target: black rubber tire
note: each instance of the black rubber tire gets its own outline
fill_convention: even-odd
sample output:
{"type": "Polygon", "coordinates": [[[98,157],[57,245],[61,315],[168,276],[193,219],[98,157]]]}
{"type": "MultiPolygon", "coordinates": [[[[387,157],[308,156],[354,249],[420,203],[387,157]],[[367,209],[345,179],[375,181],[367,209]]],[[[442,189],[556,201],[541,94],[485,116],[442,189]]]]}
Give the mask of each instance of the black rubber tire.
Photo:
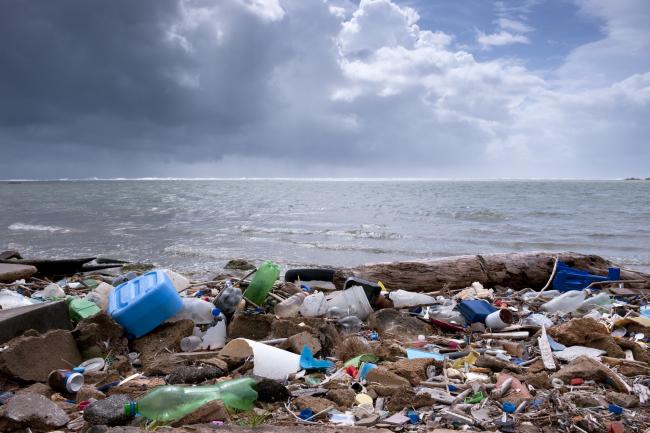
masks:
{"type": "Polygon", "coordinates": [[[302,281],[311,281],[315,280],[320,281],[326,281],[333,282],[335,273],[335,271],[331,269],[294,269],[288,270],[285,274],[285,281],[290,282],[294,282],[299,279],[302,281]]]}

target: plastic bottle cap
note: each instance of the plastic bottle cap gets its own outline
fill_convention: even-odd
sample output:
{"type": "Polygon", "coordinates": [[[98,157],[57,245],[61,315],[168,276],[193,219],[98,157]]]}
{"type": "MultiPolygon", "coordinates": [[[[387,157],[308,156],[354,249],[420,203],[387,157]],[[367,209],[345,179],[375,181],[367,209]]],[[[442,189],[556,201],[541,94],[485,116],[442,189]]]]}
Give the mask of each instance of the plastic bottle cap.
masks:
{"type": "Polygon", "coordinates": [[[221,311],[220,309],[215,307],[215,308],[212,309],[212,314],[214,317],[218,317],[221,313],[221,311]]]}

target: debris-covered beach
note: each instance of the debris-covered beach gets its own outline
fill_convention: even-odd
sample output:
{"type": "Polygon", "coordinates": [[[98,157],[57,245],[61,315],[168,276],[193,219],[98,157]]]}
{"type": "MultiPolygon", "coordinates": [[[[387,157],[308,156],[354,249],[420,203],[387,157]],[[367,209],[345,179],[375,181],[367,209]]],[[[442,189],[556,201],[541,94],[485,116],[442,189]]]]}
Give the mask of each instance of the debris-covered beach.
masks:
{"type": "Polygon", "coordinates": [[[348,268],[291,268],[282,275],[276,263],[232,260],[220,274],[197,281],[170,269],[91,256],[80,260],[36,260],[8,250],[0,255],[0,431],[130,432],[147,431],[284,431],[333,432],[354,431],[447,432],[453,430],[519,432],[643,432],[650,428],[647,403],[650,398],[650,309],[648,305],[649,274],[625,269],[598,256],[569,253],[527,253],[460,256],[423,261],[381,263],[348,268]]]}

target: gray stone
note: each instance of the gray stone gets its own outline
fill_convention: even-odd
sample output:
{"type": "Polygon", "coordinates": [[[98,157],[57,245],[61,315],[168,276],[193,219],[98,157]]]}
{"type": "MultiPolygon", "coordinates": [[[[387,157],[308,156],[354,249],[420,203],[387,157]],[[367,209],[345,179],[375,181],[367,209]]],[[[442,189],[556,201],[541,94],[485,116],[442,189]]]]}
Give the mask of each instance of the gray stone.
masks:
{"type": "Polygon", "coordinates": [[[407,314],[394,309],[387,308],[377,311],[369,316],[368,321],[369,327],[375,330],[383,337],[393,338],[402,341],[411,340],[419,335],[427,335],[431,333],[432,328],[427,324],[407,314]]]}
{"type": "Polygon", "coordinates": [[[131,421],[134,417],[125,414],[124,405],[130,402],[130,397],[125,394],[115,394],[103,400],[100,400],[93,403],[86,408],[83,415],[84,420],[93,425],[103,425],[114,426],[125,425],[131,421]]]}
{"type": "Polygon", "coordinates": [[[4,282],[11,283],[17,280],[24,279],[28,278],[38,271],[37,270],[36,267],[30,265],[14,264],[4,263],[0,263],[0,282],[4,282]]]}
{"type": "Polygon", "coordinates": [[[204,382],[207,380],[213,379],[225,376],[227,374],[222,369],[209,365],[204,366],[184,366],[176,367],[169,375],[166,381],[170,384],[196,384],[204,382]]]}
{"type": "Polygon", "coordinates": [[[53,330],[41,335],[33,335],[14,338],[8,344],[8,348],[0,353],[0,371],[12,377],[26,381],[46,382],[48,376],[51,371],[57,369],[69,369],[71,365],[78,365],[82,360],[75,341],[69,331],[61,330],[53,330]]]}
{"type": "Polygon", "coordinates": [[[246,260],[242,259],[232,259],[228,261],[224,267],[224,269],[243,270],[250,270],[255,269],[255,265],[252,263],[246,260]]]}
{"type": "Polygon", "coordinates": [[[38,431],[49,431],[64,426],[69,422],[69,418],[65,411],[58,406],[53,402],[42,395],[25,393],[17,395],[7,402],[5,413],[5,417],[10,420],[38,431]]]}
{"type": "Polygon", "coordinates": [[[21,335],[29,329],[33,329],[41,333],[56,329],[72,330],[68,312],[68,307],[64,300],[59,302],[47,303],[21,307],[4,310],[0,310],[0,343],[3,343],[13,338],[21,335]]]}

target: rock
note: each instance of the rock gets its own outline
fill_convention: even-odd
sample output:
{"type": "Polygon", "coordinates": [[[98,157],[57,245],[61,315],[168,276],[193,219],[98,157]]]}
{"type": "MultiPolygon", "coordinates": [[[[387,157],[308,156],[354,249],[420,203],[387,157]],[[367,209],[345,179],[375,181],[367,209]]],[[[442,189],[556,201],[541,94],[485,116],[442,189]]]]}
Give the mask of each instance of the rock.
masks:
{"type": "Polygon", "coordinates": [[[378,423],[379,421],[379,415],[373,414],[369,416],[356,421],[354,426],[363,427],[371,427],[378,423]]]}
{"type": "Polygon", "coordinates": [[[73,332],[73,336],[77,342],[79,349],[85,357],[105,357],[110,352],[114,356],[128,354],[128,341],[124,335],[124,329],[105,312],[102,312],[89,318],[81,320],[73,332]]]}
{"type": "Polygon", "coordinates": [[[82,360],[74,339],[69,331],[61,330],[54,330],[46,333],[14,338],[8,343],[8,348],[0,353],[0,371],[12,377],[26,381],[32,381],[45,382],[51,370],[70,368],[70,364],[78,365],[82,360]]]}
{"type": "Polygon", "coordinates": [[[522,368],[513,363],[501,360],[493,356],[489,355],[480,355],[473,366],[483,368],[488,368],[493,371],[497,371],[509,370],[518,373],[522,373],[522,368]]]}
{"type": "Polygon", "coordinates": [[[125,414],[124,409],[124,405],[130,402],[129,396],[125,394],[115,394],[105,399],[97,401],[89,405],[84,411],[83,417],[88,423],[96,425],[104,425],[113,426],[124,425],[130,422],[133,417],[125,414]]]}
{"type": "Polygon", "coordinates": [[[638,397],[634,395],[623,393],[611,391],[606,391],[606,399],[610,402],[627,409],[633,408],[638,406],[640,402],[638,397]]]}
{"type": "Polygon", "coordinates": [[[420,384],[420,382],[427,379],[426,369],[431,365],[435,365],[442,369],[442,362],[431,359],[401,359],[395,362],[382,365],[386,368],[396,374],[407,379],[413,387],[420,384]]]}
{"type": "Polygon", "coordinates": [[[352,336],[348,336],[339,343],[336,349],[336,357],[341,360],[347,360],[363,354],[372,354],[373,350],[368,341],[364,338],[359,336],[354,335],[352,336]]]}
{"type": "Polygon", "coordinates": [[[351,408],[355,404],[355,400],[356,394],[353,390],[346,388],[339,388],[337,389],[330,389],[326,394],[327,398],[335,403],[341,411],[344,411],[351,408]]]}
{"type": "Polygon", "coordinates": [[[25,393],[16,395],[7,403],[4,416],[9,420],[38,431],[49,431],[66,425],[70,420],[66,412],[50,400],[42,395],[25,393]]]}
{"type": "Polygon", "coordinates": [[[616,390],[628,393],[628,388],[625,382],[614,372],[605,365],[592,358],[582,355],[574,360],[551,376],[552,379],[557,378],[568,384],[572,378],[578,377],[587,380],[594,380],[607,383],[608,381],[616,390]]]}
{"type": "Polygon", "coordinates": [[[393,338],[402,341],[411,340],[415,338],[419,335],[427,335],[431,333],[431,327],[425,323],[417,319],[406,314],[402,314],[398,310],[392,309],[382,309],[370,315],[368,319],[368,326],[378,332],[382,338],[393,338]]]}
{"type": "Polygon", "coordinates": [[[98,390],[95,386],[91,385],[86,385],[84,384],[78,392],[77,391],[76,400],[78,403],[84,401],[90,400],[91,398],[97,400],[101,400],[106,398],[106,395],[102,392],[98,390]]]}
{"type": "Polygon", "coordinates": [[[174,427],[204,423],[208,423],[215,420],[223,421],[227,423],[230,422],[230,417],[227,409],[223,401],[218,400],[214,400],[202,406],[195,411],[176,421],[171,424],[174,427]]]}
{"type": "Polygon", "coordinates": [[[532,386],[536,389],[550,389],[552,385],[548,373],[543,371],[538,373],[528,374],[525,379],[526,383],[532,386]]]}
{"type": "MultiPolygon", "coordinates": [[[[300,410],[307,408],[311,408],[314,414],[325,410],[330,407],[335,407],[336,405],[331,401],[324,398],[318,397],[306,396],[302,396],[292,400],[293,405],[294,405],[300,410]]],[[[325,412],[322,416],[326,416],[325,412]]]]}
{"type": "Polygon", "coordinates": [[[617,367],[617,371],[621,374],[625,376],[631,377],[638,376],[650,376],[650,368],[633,361],[628,361],[616,358],[605,357],[601,357],[601,361],[611,367],[617,367]]]}
{"type": "Polygon", "coordinates": [[[204,366],[184,366],[176,367],[169,375],[166,380],[168,384],[197,384],[213,379],[225,376],[226,372],[216,367],[209,365],[204,366]]]}
{"type": "Polygon", "coordinates": [[[532,397],[525,384],[524,384],[516,378],[511,376],[507,374],[501,373],[498,377],[496,384],[497,390],[508,378],[512,378],[512,382],[509,389],[507,393],[501,397],[501,402],[510,402],[517,406],[523,402],[531,399],[532,397]]]}
{"type": "Polygon", "coordinates": [[[617,343],[615,338],[611,336],[607,327],[603,324],[591,318],[576,318],[549,329],[548,334],[561,343],[567,346],[584,346],[598,349],[605,350],[609,356],[617,358],[625,358],[624,352],[617,343]]]}
{"type": "Polygon", "coordinates": [[[309,347],[314,355],[318,353],[322,348],[322,347],[318,339],[314,337],[308,332],[302,332],[288,338],[288,340],[281,345],[279,347],[285,350],[288,350],[294,353],[300,354],[302,350],[305,345],[309,347]]]}
{"type": "Polygon", "coordinates": [[[146,373],[151,374],[167,374],[171,372],[176,365],[169,360],[170,355],[167,349],[173,352],[180,351],[180,341],[187,336],[192,335],[194,324],[193,320],[181,320],[176,322],[163,324],[152,332],[136,340],[133,345],[135,351],[140,353],[140,360],[146,373]]]}
{"type": "Polygon", "coordinates": [[[288,401],[290,393],[284,385],[277,381],[265,378],[261,380],[256,384],[255,388],[258,393],[258,401],[271,403],[288,401]]]}
{"type": "Polygon", "coordinates": [[[370,370],[366,376],[367,386],[375,391],[380,396],[389,396],[400,390],[411,389],[411,384],[407,379],[396,374],[382,367],[378,367],[370,370]]]}
{"type": "Polygon", "coordinates": [[[256,266],[252,263],[246,260],[242,259],[232,259],[228,261],[224,267],[224,269],[243,270],[251,270],[256,268],[256,266]]]}
{"type": "MultiPolygon", "coordinates": [[[[628,340],[624,338],[620,338],[614,337],[614,340],[619,346],[622,350],[632,350],[635,361],[643,362],[650,365],[650,355],[644,347],[642,347],[637,343],[633,341],[628,340]]],[[[650,331],[649,330],[644,332],[650,331]]]]}
{"type": "Polygon", "coordinates": [[[322,347],[321,351],[321,355],[325,356],[329,356],[333,354],[337,346],[340,342],[339,338],[339,334],[334,325],[319,318],[313,318],[297,317],[271,321],[271,327],[272,335],[276,338],[289,338],[294,335],[298,334],[302,332],[307,332],[318,339],[322,347]]]}
{"type": "Polygon", "coordinates": [[[271,326],[274,319],[274,315],[249,315],[242,313],[236,312],[228,326],[228,335],[229,339],[244,338],[258,341],[266,339],[271,335],[271,326]]]}
{"type": "Polygon", "coordinates": [[[11,283],[17,280],[23,279],[27,279],[37,272],[36,267],[29,265],[14,264],[4,263],[0,263],[0,282],[11,283]]]}
{"type": "Polygon", "coordinates": [[[65,301],[54,302],[24,306],[4,310],[0,310],[0,344],[22,335],[27,331],[31,329],[35,330],[40,333],[44,333],[54,329],[72,330],[72,324],[69,318],[68,307],[65,301]]]}
{"type": "Polygon", "coordinates": [[[17,390],[15,394],[36,394],[41,395],[49,399],[52,395],[56,393],[56,391],[52,390],[49,386],[43,383],[35,383],[27,387],[17,390]]]}
{"type": "Polygon", "coordinates": [[[405,408],[411,408],[417,409],[423,407],[431,406],[438,403],[426,393],[417,394],[410,388],[408,389],[401,389],[392,394],[385,407],[385,409],[391,412],[395,412],[400,411],[405,408]]]}

